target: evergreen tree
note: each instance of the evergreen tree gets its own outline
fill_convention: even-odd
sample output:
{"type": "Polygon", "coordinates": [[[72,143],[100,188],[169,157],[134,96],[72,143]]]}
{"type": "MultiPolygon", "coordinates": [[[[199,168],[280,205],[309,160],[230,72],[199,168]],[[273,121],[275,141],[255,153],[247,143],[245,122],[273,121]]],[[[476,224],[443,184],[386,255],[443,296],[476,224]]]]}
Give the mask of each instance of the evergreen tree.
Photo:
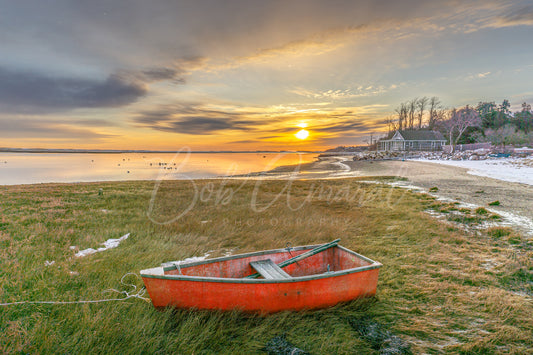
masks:
{"type": "Polygon", "coordinates": [[[525,102],[522,105],[522,110],[515,113],[512,122],[517,129],[524,132],[526,134],[533,131],[533,114],[531,110],[531,106],[525,102]]]}

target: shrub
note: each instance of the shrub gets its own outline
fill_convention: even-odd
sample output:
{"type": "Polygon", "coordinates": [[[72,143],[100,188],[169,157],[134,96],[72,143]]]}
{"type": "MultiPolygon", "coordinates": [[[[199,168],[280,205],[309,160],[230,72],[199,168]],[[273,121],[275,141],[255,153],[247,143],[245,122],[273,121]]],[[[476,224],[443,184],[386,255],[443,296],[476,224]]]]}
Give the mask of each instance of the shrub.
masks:
{"type": "Polygon", "coordinates": [[[492,206],[498,206],[500,205],[500,201],[498,200],[491,202],[487,205],[492,206]]]}

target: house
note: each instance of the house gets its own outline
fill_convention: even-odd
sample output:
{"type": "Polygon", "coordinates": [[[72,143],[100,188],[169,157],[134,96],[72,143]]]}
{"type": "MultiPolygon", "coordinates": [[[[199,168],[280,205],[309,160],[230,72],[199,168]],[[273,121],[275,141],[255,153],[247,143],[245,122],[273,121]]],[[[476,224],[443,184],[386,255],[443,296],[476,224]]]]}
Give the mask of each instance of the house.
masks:
{"type": "Polygon", "coordinates": [[[427,130],[398,130],[390,140],[383,140],[379,141],[378,150],[385,151],[440,151],[446,142],[445,138],[440,132],[427,130]]]}

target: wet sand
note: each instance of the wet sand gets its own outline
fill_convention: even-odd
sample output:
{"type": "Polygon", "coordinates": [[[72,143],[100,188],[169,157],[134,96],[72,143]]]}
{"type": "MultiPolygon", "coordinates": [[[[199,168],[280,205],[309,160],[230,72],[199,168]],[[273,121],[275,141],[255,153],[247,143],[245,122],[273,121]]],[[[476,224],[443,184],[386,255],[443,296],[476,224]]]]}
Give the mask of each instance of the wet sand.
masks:
{"type": "Polygon", "coordinates": [[[409,182],[405,184],[415,186],[427,191],[434,186],[439,190],[433,194],[439,197],[472,205],[481,206],[501,215],[513,225],[528,235],[533,235],[533,186],[525,184],[505,181],[496,179],[468,174],[468,168],[458,167],[427,162],[390,160],[384,161],[353,161],[348,157],[325,157],[315,162],[296,166],[283,166],[259,175],[267,178],[278,179],[294,178],[299,179],[322,179],[360,177],[369,177],[368,181],[374,176],[395,176],[407,178],[409,182]],[[488,206],[488,204],[496,200],[500,201],[500,206],[488,206]]]}
{"type": "Polygon", "coordinates": [[[425,162],[411,161],[387,161],[361,162],[347,161],[343,163],[350,167],[355,176],[374,176],[385,175],[406,177],[414,185],[428,190],[432,187],[438,187],[437,195],[458,201],[488,207],[489,203],[497,200],[501,202],[500,206],[490,206],[491,210],[515,213],[533,220],[533,186],[525,184],[504,181],[491,178],[467,174],[468,169],[457,167],[425,162]]]}
{"type": "Polygon", "coordinates": [[[350,167],[344,163],[345,158],[339,157],[328,157],[326,158],[318,158],[314,162],[297,165],[286,165],[277,167],[269,171],[240,175],[232,175],[235,177],[258,177],[272,179],[285,179],[292,178],[301,180],[308,179],[318,179],[335,178],[339,174],[346,173],[350,173],[350,167]]]}

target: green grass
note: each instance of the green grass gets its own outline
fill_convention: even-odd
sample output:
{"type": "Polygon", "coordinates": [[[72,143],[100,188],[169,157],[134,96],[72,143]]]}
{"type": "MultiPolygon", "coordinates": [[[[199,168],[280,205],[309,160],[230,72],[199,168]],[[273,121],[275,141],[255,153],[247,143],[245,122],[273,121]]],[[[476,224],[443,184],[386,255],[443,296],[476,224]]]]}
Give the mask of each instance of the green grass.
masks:
{"type": "MultiPolygon", "coordinates": [[[[521,242],[518,253],[515,233],[496,238],[475,236],[438,221],[423,212],[435,204],[434,198],[381,184],[359,183],[357,179],[287,182],[200,181],[162,182],[150,208],[155,182],[131,182],[13,186],[0,186],[0,302],[51,300],[64,301],[89,300],[118,297],[104,290],[131,291],[131,287],[120,284],[123,274],[159,265],[163,262],[210,253],[212,258],[230,251],[234,254],[283,247],[289,242],[294,246],[327,242],[340,236],[342,245],[383,263],[376,297],[344,304],[318,311],[284,312],[268,316],[188,310],[157,311],[148,303],[138,299],[97,304],[8,306],[0,308],[0,353],[102,353],[259,354],[270,339],[282,334],[295,346],[315,354],[378,353],[350,326],[349,319],[369,317],[410,343],[414,353],[524,353],[533,347],[532,330],[531,276],[533,255],[530,243],[521,242]],[[96,248],[107,239],[119,237],[127,233],[132,235],[118,247],[82,258],[76,258],[70,247],[96,248]],[[56,261],[52,266],[45,266],[45,261],[56,261]]],[[[142,288],[142,280],[129,275],[126,280],[142,288]]]]}
{"type": "Polygon", "coordinates": [[[488,235],[495,238],[499,238],[504,237],[509,235],[513,232],[511,228],[505,227],[494,227],[489,229],[488,228],[487,233],[488,235]]]}
{"type": "Polygon", "coordinates": [[[479,207],[475,209],[475,213],[479,215],[487,215],[489,214],[488,210],[487,210],[483,207],[479,207]]]}

